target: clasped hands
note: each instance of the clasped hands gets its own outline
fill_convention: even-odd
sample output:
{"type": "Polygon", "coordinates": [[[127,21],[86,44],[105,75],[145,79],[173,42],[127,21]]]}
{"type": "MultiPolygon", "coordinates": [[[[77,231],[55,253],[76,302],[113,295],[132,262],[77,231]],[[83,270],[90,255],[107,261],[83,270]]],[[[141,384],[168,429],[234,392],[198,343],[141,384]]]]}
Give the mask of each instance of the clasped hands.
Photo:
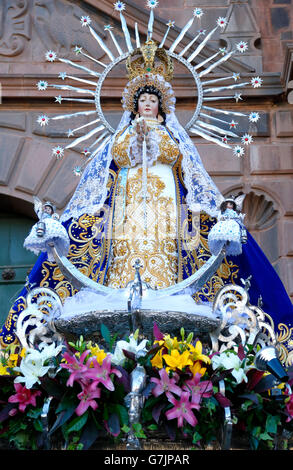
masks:
{"type": "Polygon", "coordinates": [[[149,136],[148,138],[149,130],[150,130],[146,122],[143,118],[142,116],[134,121],[134,128],[136,132],[137,136],[137,139],[140,144],[142,144],[143,140],[145,139],[148,146],[149,136]]]}

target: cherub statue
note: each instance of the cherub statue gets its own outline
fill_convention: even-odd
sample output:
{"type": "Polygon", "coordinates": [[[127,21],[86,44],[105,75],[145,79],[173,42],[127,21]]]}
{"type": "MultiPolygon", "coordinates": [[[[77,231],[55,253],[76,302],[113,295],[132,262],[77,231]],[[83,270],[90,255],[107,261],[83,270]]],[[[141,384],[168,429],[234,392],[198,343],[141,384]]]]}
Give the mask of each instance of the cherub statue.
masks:
{"type": "Polygon", "coordinates": [[[245,214],[241,213],[243,202],[246,194],[242,194],[236,197],[230,197],[223,200],[220,205],[217,219],[218,221],[212,228],[208,236],[208,241],[210,250],[213,255],[217,255],[226,243],[226,255],[238,255],[242,253],[242,244],[247,242],[247,233],[244,224],[244,220],[245,214]]]}
{"type": "Polygon", "coordinates": [[[41,252],[48,252],[48,261],[55,261],[51,251],[52,246],[55,246],[58,250],[59,254],[66,256],[68,253],[70,245],[69,237],[66,230],[59,220],[59,216],[55,211],[55,205],[49,201],[47,201],[43,204],[39,198],[34,196],[34,209],[39,219],[39,220],[32,228],[29,235],[26,238],[24,242],[24,247],[37,255],[41,252]]]}

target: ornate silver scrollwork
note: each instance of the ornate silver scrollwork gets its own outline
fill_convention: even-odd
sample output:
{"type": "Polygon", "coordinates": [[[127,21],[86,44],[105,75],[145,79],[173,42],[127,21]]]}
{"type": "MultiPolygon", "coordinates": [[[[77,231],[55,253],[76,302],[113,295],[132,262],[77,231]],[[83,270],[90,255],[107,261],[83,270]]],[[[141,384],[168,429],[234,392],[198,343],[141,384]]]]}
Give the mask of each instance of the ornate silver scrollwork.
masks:
{"type": "Polygon", "coordinates": [[[19,314],[15,332],[17,337],[23,348],[28,348],[33,347],[36,342],[42,342],[51,343],[53,342],[62,343],[62,337],[56,330],[54,326],[53,319],[59,316],[62,306],[60,297],[52,289],[46,288],[38,287],[29,291],[26,300],[27,307],[19,314]]]}
{"type": "Polygon", "coordinates": [[[213,306],[213,312],[221,315],[222,321],[218,328],[210,333],[213,350],[220,352],[235,347],[240,343],[245,344],[250,344],[254,346],[258,344],[262,347],[269,345],[275,345],[277,343],[273,325],[268,315],[261,309],[260,304],[257,306],[250,305],[248,291],[250,287],[250,281],[251,277],[245,280],[241,280],[244,286],[230,284],[225,286],[219,290],[215,298],[213,306]]]}

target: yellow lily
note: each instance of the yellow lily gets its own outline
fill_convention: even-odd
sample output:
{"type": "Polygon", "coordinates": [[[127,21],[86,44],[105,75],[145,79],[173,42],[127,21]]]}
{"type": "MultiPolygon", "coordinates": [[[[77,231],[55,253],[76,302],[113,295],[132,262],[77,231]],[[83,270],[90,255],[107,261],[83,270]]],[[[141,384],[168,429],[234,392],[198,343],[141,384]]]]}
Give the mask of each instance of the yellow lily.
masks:
{"type": "Polygon", "coordinates": [[[91,352],[91,355],[96,358],[98,363],[101,365],[102,365],[103,361],[107,355],[103,349],[100,349],[98,345],[96,345],[92,346],[90,342],[89,344],[89,348],[91,352]]]}
{"type": "Polygon", "coordinates": [[[7,364],[7,366],[13,368],[17,366],[18,358],[18,354],[10,354],[7,364]]]}
{"type": "Polygon", "coordinates": [[[26,349],[24,348],[23,347],[20,353],[20,357],[23,358],[25,357],[26,353],[26,349]]]}
{"type": "Polygon", "coordinates": [[[7,375],[9,375],[9,371],[8,373],[6,366],[4,366],[0,365],[0,376],[7,375]]]}
{"type": "Polygon", "coordinates": [[[180,369],[181,370],[185,367],[193,364],[192,360],[190,358],[190,354],[187,350],[181,354],[180,354],[178,350],[174,349],[172,351],[171,349],[171,354],[164,354],[163,357],[165,361],[168,366],[166,369],[167,371],[171,369],[172,370],[180,369]]]}
{"type": "Polygon", "coordinates": [[[163,349],[160,349],[155,356],[151,359],[151,363],[153,367],[155,367],[159,369],[163,368],[162,350],[163,349]]]}
{"type": "Polygon", "coordinates": [[[193,365],[189,367],[189,368],[193,375],[194,376],[197,374],[195,373],[199,373],[203,376],[205,374],[206,370],[206,368],[202,366],[200,361],[195,361],[193,365]]]}
{"type": "Polygon", "coordinates": [[[189,346],[190,354],[194,362],[195,361],[202,361],[206,363],[206,364],[210,364],[211,362],[210,358],[202,353],[202,343],[199,341],[197,341],[195,347],[194,346],[190,344],[189,346]]]}
{"type": "Polygon", "coordinates": [[[177,337],[171,338],[170,335],[165,335],[164,337],[164,341],[165,345],[168,349],[168,350],[177,349],[178,351],[180,343],[178,342],[177,337]]]}

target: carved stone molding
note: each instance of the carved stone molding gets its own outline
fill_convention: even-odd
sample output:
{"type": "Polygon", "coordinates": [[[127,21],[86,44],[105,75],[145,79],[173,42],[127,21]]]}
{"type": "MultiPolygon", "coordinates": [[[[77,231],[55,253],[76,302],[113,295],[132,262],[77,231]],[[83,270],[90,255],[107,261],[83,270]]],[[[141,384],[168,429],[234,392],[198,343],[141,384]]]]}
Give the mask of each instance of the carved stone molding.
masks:
{"type": "Polygon", "coordinates": [[[265,195],[258,195],[253,192],[246,195],[243,206],[243,212],[246,214],[245,223],[249,231],[263,230],[271,227],[276,224],[277,220],[279,214],[275,207],[273,202],[268,200],[265,195]]]}
{"type": "Polygon", "coordinates": [[[244,0],[240,2],[238,0],[237,2],[231,1],[226,15],[228,23],[220,37],[227,41],[228,51],[235,46],[235,45],[240,39],[248,43],[249,46],[247,50],[240,59],[241,62],[245,62],[247,66],[250,65],[255,71],[258,74],[262,72],[262,50],[257,46],[261,38],[260,30],[248,0],[244,0]]]}
{"type": "Polygon", "coordinates": [[[289,91],[293,89],[293,42],[289,42],[284,44],[285,50],[285,56],[283,70],[281,76],[281,80],[284,87],[284,90],[287,95],[287,99],[289,104],[293,104],[293,91],[289,91]]]}
{"type": "Polygon", "coordinates": [[[0,58],[16,56],[22,53],[28,41],[31,37],[31,21],[29,7],[30,9],[30,0],[1,0],[0,5],[0,58]]]}

